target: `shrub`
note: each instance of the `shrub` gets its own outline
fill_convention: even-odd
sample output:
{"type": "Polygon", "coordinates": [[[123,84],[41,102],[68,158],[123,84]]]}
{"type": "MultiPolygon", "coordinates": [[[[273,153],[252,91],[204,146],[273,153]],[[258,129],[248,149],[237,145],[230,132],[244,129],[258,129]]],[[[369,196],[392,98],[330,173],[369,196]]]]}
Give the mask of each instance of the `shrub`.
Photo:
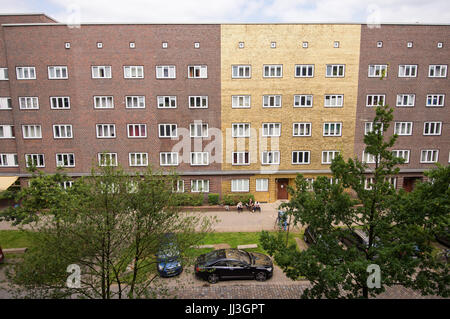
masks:
{"type": "Polygon", "coordinates": [[[228,194],[223,196],[223,204],[226,205],[235,206],[240,201],[244,204],[248,203],[251,197],[254,203],[254,195],[252,194],[228,194]]]}
{"type": "Polygon", "coordinates": [[[208,203],[211,205],[218,205],[219,203],[219,194],[213,193],[209,194],[208,195],[208,203]]]}
{"type": "Polygon", "coordinates": [[[176,206],[200,206],[202,205],[204,201],[204,197],[203,193],[175,193],[174,196],[175,196],[176,206]]]}

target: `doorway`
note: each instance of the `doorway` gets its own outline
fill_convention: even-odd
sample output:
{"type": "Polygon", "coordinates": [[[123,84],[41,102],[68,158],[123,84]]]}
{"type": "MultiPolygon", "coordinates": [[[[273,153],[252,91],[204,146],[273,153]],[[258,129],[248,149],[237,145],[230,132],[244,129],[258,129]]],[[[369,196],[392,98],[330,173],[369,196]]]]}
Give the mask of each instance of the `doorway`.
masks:
{"type": "Polygon", "coordinates": [[[289,180],[287,179],[277,179],[277,199],[288,199],[288,193],[287,188],[289,180]]]}
{"type": "Polygon", "coordinates": [[[408,192],[410,192],[414,189],[414,185],[416,181],[417,180],[421,180],[421,178],[419,177],[404,177],[403,182],[403,189],[408,192]]]}

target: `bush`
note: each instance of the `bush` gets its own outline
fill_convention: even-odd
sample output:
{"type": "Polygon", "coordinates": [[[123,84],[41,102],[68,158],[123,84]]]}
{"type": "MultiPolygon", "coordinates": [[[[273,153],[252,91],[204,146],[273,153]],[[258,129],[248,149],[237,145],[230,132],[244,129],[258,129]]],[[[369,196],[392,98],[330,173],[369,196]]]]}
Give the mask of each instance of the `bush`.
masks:
{"type": "Polygon", "coordinates": [[[219,194],[213,193],[209,194],[208,195],[208,203],[211,205],[218,205],[219,203],[219,194]]]}
{"type": "Polygon", "coordinates": [[[175,196],[176,207],[177,206],[199,206],[203,205],[204,197],[202,193],[191,194],[193,193],[177,193],[173,195],[175,196]]]}
{"type": "Polygon", "coordinates": [[[226,205],[235,206],[240,200],[243,204],[247,204],[251,198],[253,202],[255,201],[254,196],[253,194],[228,194],[223,196],[223,204],[226,205]]]}

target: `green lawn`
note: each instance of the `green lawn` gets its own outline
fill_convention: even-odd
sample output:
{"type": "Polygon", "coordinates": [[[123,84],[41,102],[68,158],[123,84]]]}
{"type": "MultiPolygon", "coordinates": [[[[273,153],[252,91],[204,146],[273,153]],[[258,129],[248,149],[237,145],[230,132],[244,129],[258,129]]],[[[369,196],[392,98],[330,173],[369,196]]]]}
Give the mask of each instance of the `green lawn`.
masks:
{"type": "Polygon", "coordinates": [[[20,248],[31,247],[33,240],[33,236],[35,236],[32,231],[9,230],[0,230],[0,245],[3,249],[12,248],[20,248]]]}

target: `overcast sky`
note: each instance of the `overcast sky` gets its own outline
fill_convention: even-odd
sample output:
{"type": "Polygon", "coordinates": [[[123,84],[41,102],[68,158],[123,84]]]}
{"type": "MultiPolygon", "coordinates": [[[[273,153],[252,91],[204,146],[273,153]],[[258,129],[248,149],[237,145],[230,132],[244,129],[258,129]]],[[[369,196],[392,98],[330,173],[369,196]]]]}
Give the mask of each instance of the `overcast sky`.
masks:
{"type": "Polygon", "coordinates": [[[450,0],[374,0],[370,1],[360,0],[0,0],[0,13],[34,13],[43,12],[59,21],[68,23],[107,22],[171,23],[176,22],[186,23],[207,22],[221,23],[290,22],[294,23],[311,22],[344,22],[367,23],[399,22],[414,23],[450,23],[450,0]]]}

